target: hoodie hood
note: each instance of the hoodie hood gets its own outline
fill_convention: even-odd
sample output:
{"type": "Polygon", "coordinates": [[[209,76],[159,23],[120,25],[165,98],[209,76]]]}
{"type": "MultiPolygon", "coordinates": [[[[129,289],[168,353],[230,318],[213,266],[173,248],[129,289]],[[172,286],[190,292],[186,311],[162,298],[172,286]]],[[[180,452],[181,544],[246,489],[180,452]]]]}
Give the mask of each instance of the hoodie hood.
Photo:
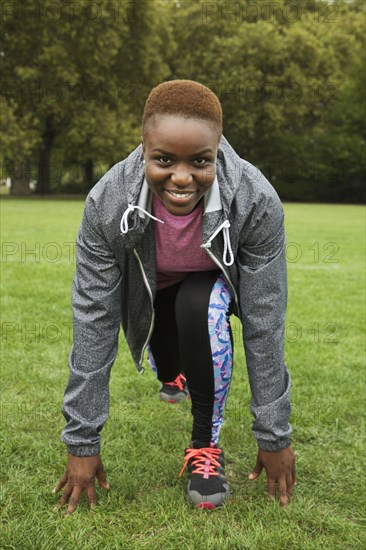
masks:
{"type": "MultiPolygon", "coordinates": [[[[223,218],[220,225],[214,229],[202,247],[207,249],[211,247],[212,240],[222,231],[224,241],[224,250],[222,260],[225,266],[233,265],[234,259],[230,238],[228,214],[236,190],[240,184],[243,162],[222,134],[217,153],[216,177],[213,185],[204,197],[205,205],[205,213],[222,211],[223,218]]],[[[138,216],[148,223],[150,219],[163,223],[151,214],[151,195],[147,183],[143,164],[142,145],[140,144],[126,160],[126,175],[132,185],[125,186],[126,198],[128,205],[121,216],[120,227],[122,235],[127,235],[130,229],[138,227],[138,216]],[[133,223],[129,227],[129,218],[133,219],[133,223]]]]}

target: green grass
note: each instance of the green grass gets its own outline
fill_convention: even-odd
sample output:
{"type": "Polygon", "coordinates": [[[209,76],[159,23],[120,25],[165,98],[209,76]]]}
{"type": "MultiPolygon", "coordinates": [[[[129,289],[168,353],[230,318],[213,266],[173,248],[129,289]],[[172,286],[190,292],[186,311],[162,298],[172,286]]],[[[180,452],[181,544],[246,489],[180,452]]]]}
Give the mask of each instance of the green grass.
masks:
{"type": "Polygon", "coordinates": [[[2,390],[1,511],[0,548],[58,550],[104,548],[218,549],[363,549],[366,545],[362,521],[365,515],[364,376],[364,207],[358,206],[303,204],[285,204],[288,257],[289,292],[287,320],[286,361],[292,376],[293,444],[297,457],[298,484],[292,504],[285,509],[266,500],[265,474],[254,483],[246,479],[255,462],[256,444],[251,434],[250,396],[238,323],[234,321],[235,369],[221,441],[227,455],[227,472],[234,496],[228,506],[210,513],[189,508],[184,499],[186,479],[177,477],[190,433],[191,420],[189,402],[172,407],[157,401],[158,382],[147,368],[144,376],[137,375],[121,333],[119,353],[111,375],[111,416],[103,431],[102,454],[111,488],[108,495],[98,488],[99,506],[95,512],[89,512],[84,500],[74,515],[68,517],[51,510],[58,500],[50,493],[65,468],[66,451],[59,438],[64,422],[60,410],[68,373],[68,355],[72,340],[71,313],[71,283],[74,270],[73,247],[83,208],[83,200],[16,200],[3,198],[1,210],[2,248],[1,291],[2,336],[1,379],[2,390]]]}

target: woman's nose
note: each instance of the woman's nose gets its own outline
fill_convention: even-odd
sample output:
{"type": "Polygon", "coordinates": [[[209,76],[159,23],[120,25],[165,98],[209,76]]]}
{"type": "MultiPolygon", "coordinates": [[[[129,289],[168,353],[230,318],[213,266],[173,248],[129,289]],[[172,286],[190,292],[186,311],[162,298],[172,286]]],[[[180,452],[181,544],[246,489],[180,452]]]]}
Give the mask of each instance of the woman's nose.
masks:
{"type": "Polygon", "coordinates": [[[192,175],[190,171],[187,166],[182,165],[180,166],[176,166],[174,170],[171,175],[171,182],[179,186],[180,185],[186,185],[191,183],[192,181],[192,175]]]}

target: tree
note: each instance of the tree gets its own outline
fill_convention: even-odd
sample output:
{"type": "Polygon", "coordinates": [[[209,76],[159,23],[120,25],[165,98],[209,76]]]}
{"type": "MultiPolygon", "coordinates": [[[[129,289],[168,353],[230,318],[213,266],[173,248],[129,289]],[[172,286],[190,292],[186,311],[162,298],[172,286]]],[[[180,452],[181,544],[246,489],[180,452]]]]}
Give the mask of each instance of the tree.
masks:
{"type": "MultiPolygon", "coordinates": [[[[324,134],[329,120],[326,115],[337,101],[344,79],[359,58],[363,41],[362,9],[355,9],[354,2],[297,2],[277,1],[270,11],[258,3],[245,2],[235,3],[209,2],[203,15],[201,2],[175,3],[174,34],[181,57],[170,60],[176,78],[193,78],[209,86],[220,98],[223,106],[225,134],[241,156],[248,159],[262,169],[276,187],[283,199],[302,200],[314,200],[321,195],[322,184],[328,188],[322,166],[324,159],[313,165],[318,158],[319,136],[324,134]]],[[[326,194],[327,200],[339,200],[340,194],[333,191],[326,194]]]]}
{"type": "Polygon", "coordinates": [[[364,64],[361,57],[357,64],[355,64],[350,75],[343,83],[339,91],[339,101],[334,104],[327,114],[327,118],[324,122],[324,129],[318,139],[317,160],[323,172],[323,184],[321,190],[321,198],[326,201],[328,196],[334,196],[336,200],[344,200],[348,202],[366,202],[366,188],[365,184],[366,164],[365,148],[366,144],[365,109],[366,85],[366,77],[364,64]]]}
{"type": "Polygon", "coordinates": [[[361,158],[364,139],[360,126],[362,119],[359,75],[362,69],[363,23],[363,4],[360,0],[329,2],[325,0],[279,0],[267,3],[188,0],[140,0],[125,3],[113,0],[37,3],[32,0],[15,0],[4,4],[2,27],[3,46],[0,53],[3,64],[2,97],[3,124],[0,138],[5,154],[6,165],[13,164],[13,191],[29,192],[29,164],[38,163],[37,190],[43,193],[61,189],[70,165],[83,167],[84,183],[78,175],[76,184],[85,192],[94,184],[98,166],[108,167],[127,155],[140,139],[141,116],[146,98],[152,87],[169,78],[188,78],[204,83],[217,94],[223,105],[225,134],[239,154],[262,169],[285,200],[340,200],[345,197],[360,197],[359,191],[350,187],[349,180],[359,190],[360,178],[355,166],[364,167],[361,158]],[[51,186],[52,172],[57,172],[57,183],[51,186]],[[344,178],[337,177],[339,170],[343,170],[344,178]]]}
{"type": "Polygon", "coordinates": [[[12,175],[12,183],[11,192],[15,195],[29,195],[31,192],[30,188],[31,170],[31,160],[32,152],[39,142],[40,138],[39,126],[37,119],[33,117],[32,113],[25,112],[22,116],[18,116],[19,108],[14,100],[1,96],[0,101],[0,109],[1,113],[0,122],[0,146],[2,153],[2,177],[9,173],[12,175]]]}
{"type": "MultiPolygon", "coordinates": [[[[38,132],[37,140],[35,140],[33,154],[39,161],[37,191],[41,193],[50,193],[50,158],[55,141],[72,123],[79,110],[89,103],[91,94],[100,93],[100,102],[106,101],[110,93],[108,86],[103,84],[108,81],[110,68],[119,50],[123,31],[123,20],[113,15],[115,3],[109,0],[104,0],[91,4],[85,0],[75,3],[52,2],[49,6],[27,0],[20,2],[16,0],[12,3],[12,9],[4,14],[3,23],[4,46],[3,51],[5,91],[5,100],[16,100],[11,102],[13,118],[19,124],[31,113],[38,132]]],[[[15,130],[9,128],[10,134],[15,130]]],[[[98,124],[102,122],[99,116],[98,124]]]]}

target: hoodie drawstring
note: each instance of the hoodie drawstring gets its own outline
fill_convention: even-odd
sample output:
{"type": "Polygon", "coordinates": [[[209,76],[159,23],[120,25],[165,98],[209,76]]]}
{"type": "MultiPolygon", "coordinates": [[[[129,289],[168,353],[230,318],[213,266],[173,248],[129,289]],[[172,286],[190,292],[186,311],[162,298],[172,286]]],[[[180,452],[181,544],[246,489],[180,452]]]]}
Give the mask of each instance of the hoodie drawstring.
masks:
{"type": "Polygon", "coordinates": [[[234,257],[231,246],[229,230],[230,226],[230,222],[226,219],[211,236],[206,243],[201,245],[202,248],[210,248],[212,240],[216,237],[218,233],[222,230],[223,232],[224,245],[223,262],[226,266],[231,266],[234,262],[234,257]],[[229,259],[226,258],[229,254],[229,259]]]}
{"type": "MultiPolygon", "coordinates": [[[[223,232],[224,245],[223,262],[226,266],[231,266],[234,262],[234,257],[231,246],[229,230],[230,226],[230,222],[226,219],[217,229],[211,236],[207,242],[201,245],[202,248],[210,248],[212,240],[216,237],[218,233],[222,230],[223,232]]],[[[129,204],[122,216],[120,224],[121,233],[125,234],[129,231],[128,224],[128,217],[130,213],[137,209],[143,212],[152,219],[161,223],[165,223],[163,221],[157,218],[142,208],[136,205],[129,204]]]]}
{"type": "Polygon", "coordinates": [[[142,208],[136,205],[128,204],[128,207],[123,214],[121,219],[120,226],[120,227],[122,234],[126,234],[129,230],[128,225],[128,217],[130,213],[137,209],[143,212],[151,218],[161,223],[165,223],[163,221],[155,217],[148,212],[142,208]]]}

